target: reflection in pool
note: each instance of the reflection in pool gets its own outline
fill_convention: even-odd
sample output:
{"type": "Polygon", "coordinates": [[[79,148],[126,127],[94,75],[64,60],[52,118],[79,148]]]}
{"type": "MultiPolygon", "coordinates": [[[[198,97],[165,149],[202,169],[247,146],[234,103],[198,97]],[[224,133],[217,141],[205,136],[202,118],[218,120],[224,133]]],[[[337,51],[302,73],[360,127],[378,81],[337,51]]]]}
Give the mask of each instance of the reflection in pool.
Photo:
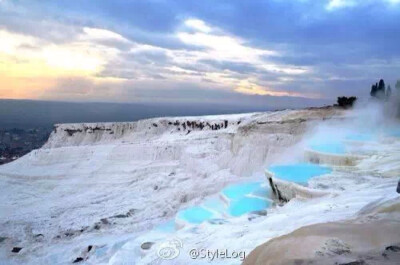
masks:
{"type": "Polygon", "coordinates": [[[306,184],[309,179],[313,177],[319,176],[325,174],[331,173],[332,169],[329,167],[314,164],[304,163],[298,163],[300,164],[283,165],[271,166],[268,170],[274,174],[277,178],[288,181],[304,184],[306,184]]]}

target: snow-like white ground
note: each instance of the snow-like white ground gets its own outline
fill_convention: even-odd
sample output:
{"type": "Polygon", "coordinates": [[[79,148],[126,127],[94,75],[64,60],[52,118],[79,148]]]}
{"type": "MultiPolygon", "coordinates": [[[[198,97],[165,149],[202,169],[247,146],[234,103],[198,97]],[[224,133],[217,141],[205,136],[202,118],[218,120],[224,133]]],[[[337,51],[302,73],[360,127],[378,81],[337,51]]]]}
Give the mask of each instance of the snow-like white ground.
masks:
{"type": "MultiPolygon", "coordinates": [[[[290,232],[302,226],[315,223],[352,218],[364,206],[377,200],[386,200],[396,197],[395,187],[400,169],[400,141],[394,138],[365,145],[363,151],[369,150],[370,154],[355,167],[336,167],[330,175],[313,179],[309,186],[330,191],[331,195],[314,199],[293,199],[287,205],[268,208],[268,215],[249,220],[247,215],[237,218],[230,218],[220,225],[206,223],[196,226],[187,226],[174,233],[163,233],[154,228],[174,218],[175,214],[181,209],[198,204],[207,197],[214,196],[227,185],[243,181],[265,181],[264,168],[270,164],[284,161],[288,162],[301,159],[303,150],[300,146],[304,135],[318,124],[344,118],[341,112],[333,109],[306,110],[199,117],[160,118],[127,123],[79,124],[65,124],[57,126],[46,145],[11,163],[0,167],[0,264],[68,264],[81,256],[89,264],[206,264],[206,259],[193,260],[189,255],[190,249],[226,249],[248,254],[255,247],[271,238],[290,232]],[[157,251],[162,243],[177,237],[183,244],[178,257],[172,260],[162,260],[157,255],[157,251]],[[156,243],[146,252],[140,247],[145,242],[156,243]],[[19,253],[11,253],[12,247],[23,247],[19,253]]],[[[214,264],[241,264],[241,259],[214,259],[214,264]]]]}

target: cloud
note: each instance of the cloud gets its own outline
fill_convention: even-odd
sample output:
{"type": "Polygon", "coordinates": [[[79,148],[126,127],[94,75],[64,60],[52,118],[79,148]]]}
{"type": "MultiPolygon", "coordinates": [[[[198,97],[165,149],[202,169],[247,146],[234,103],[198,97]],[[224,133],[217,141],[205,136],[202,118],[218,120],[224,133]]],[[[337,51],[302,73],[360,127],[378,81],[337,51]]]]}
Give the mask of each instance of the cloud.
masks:
{"type": "Polygon", "coordinates": [[[393,5],[400,3],[400,0],[329,0],[327,5],[326,8],[331,11],[334,10],[344,8],[354,7],[360,5],[366,5],[373,4],[379,2],[386,4],[393,5]]]}
{"type": "Polygon", "coordinates": [[[108,63],[105,68],[98,76],[114,77],[135,80],[167,79],[181,81],[188,81],[196,83],[207,82],[218,83],[222,86],[230,87],[234,91],[240,93],[261,94],[289,94],[276,92],[267,91],[267,85],[263,88],[258,82],[257,74],[264,75],[270,74],[272,80],[274,74],[297,75],[310,70],[305,67],[293,66],[286,64],[274,63],[268,60],[268,56],[279,54],[275,51],[259,49],[246,45],[245,41],[229,34],[221,29],[213,27],[202,21],[194,18],[183,21],[175,34],[187,44],[200,46],[201,50],[177,50],[156,46],[133,43],[128,52],[121,52],[118,57],[108,63]],[[254,89],[244,89],[245,82],[248,88],[249,76],[253,75],[251,83],[254,89]],[[231,47],[227,51],[226,47],[231,47]]]}
{"type": "Polygon", "coordinates": [[[123,1],[52,1],[0,1],[0,8],[0,52],[0,96],[31,97],[57,96],[62,97],[93,99],[108,91],[117,91],[109,100],[137,99],[140,94],[148,100],[162,98],[173,99],[167,95],[173,95],[181,100],[187,98],[184,86],[190,87],[191,93],[216,95],[218,90],[240,96],[249,95],[301,96],[313,98],[333,98],[340,95],[363,95],[375,79],[383,77],[391,83],[398,77],[400,54],[400,11],[399,0],[387,0],[263,1],[204,0],[200,1],[175,0],[123,1]],[[135,91],[135,97],[126,97],[135,91]],[[73,89],[68,93],[68,85],[73,89]]]}
{"type": "Polygon", "coordinates": [[[143,102],[175,104],[214,104],[230,106],[234,106],[239,110],[243,108],[260,109],[277,109],[298,107],[317,106],[325,104],[331,104],[332,102],[328,100],[318,100],[301,97],[291,96],[277,96],[253,94],[246,93],[246,94],[237,93],[226,87],[222,87],[218,84],[204,86],[204,84],[194,84],[190,82],[174,82],[167,80],[152,81],[148,80],[120,82],[97,82],[91,79],[79,78],[75,79],[59,80],[55,85],[48,89],[42,99],[51,100],[61,100],[102,102],[106,101],[121,102],[143,102]],[[69,90],[76,84],[81,87],[86,87],[82,90],[69,90]]]}
{"type": "Polygon", "coordinates": [[[357,1],[353,0],[330,0],[327,6],[328,11],[329,10],[332,10],[340,8],[351,7],[356,5],[357,3],[357,1]]]}
{"type": "MultiPolygon", "coordinates": [[[[195,20],[191,19],[184,22],[186,24],[195,21],[197,25],[204,25],[197,31],[192,33],[184,32],[178,32],[177,35],[180,40],[185,43],[188,44],[202,47],[207,49],[207,52],[211,58],[223,60],[240,61],[257,61],[260,56],[274,55],[278,52],[271,50],[254,48],[246,44],[244,40],[234,36],[231,36],[227,33],[219,29],[213,29],[205,24],[207,23],[200,20],[195,20]],[[203,27],[208,28],[205,32],[203,27]]],[[[194,27],[195,29],[199,28],[194,27]]]]}
{"type": "Polygon", "coordinates": [[[206,33],[208,33],[212,31],[212,30],[204,21],[197,19],[188,19],[183,23],[187,26],[192,29],[206,33]]]}
{"type": "MultiPolygon", "coordinates": [[[[11,57],[14,59],[9,61],[9,66],[18,71],[20,75],[37,75],[54,73],[58,75],[62,73],[77,74],[91,74],[96,73],[109,58],[115,56],[117,51],[109,47],[98,44],[91,34],[86,33],[77,35],[67,43],[55,44],[47,40],[17,33],[13,33],[6,30],[0,30],[0,36],[3,40],[0,45],[0,56],[4,57],[11,57]],[[26,67],[30,64],[36,65],[43,70],[32,67],[26,67]]],[[[5,71],[5,74],[11,74],[13,71],[5,71]]],[[[109,35],[107,38],[112,39],[109,35]]]]}

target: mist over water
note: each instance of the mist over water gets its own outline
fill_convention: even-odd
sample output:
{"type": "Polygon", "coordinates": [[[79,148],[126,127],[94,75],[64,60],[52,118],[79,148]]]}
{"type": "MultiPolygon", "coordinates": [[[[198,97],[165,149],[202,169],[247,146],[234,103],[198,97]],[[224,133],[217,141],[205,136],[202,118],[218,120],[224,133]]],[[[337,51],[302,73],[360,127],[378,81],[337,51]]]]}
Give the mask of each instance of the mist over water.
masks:
{"type": "Polygon", "coordinates": [[[304,162],[304,150],[312,150],[323,153],[328,153],[334,155],[343,155],[347,153],[352,153],[357,145],[353,145],[348,143],[365,142],[376,142],[389,137],[400,137],[400,93],[395,90],[391,97],[385,100],[379,100],[372,98],[364,100],[358,100],[352,109],[344,111],[342,115],[337,116],[332,119],[321,121],[319,120],[310,125],[300,142],[291,148],[287,152],[277,155],[273,164],[277,165],[304,162]]]}

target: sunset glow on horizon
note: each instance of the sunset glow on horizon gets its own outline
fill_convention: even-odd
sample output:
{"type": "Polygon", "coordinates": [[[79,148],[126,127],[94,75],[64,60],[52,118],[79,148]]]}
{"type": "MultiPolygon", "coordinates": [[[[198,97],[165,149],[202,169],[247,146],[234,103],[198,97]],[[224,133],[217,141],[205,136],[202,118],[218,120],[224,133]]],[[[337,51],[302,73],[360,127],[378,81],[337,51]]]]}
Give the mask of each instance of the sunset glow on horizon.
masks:
{"type": "MultiPolygon", "coordinates": [[[[135,21],[123,12],[118,17],[114,14],[107,15],[110,23],[103,23],[101,12],[90,4],[85,8],[80,9],[72,3],[66,4],[64,9],[58,8],[52,4],[44,2],[10,1],[0,1],[0,40],[0,98],[33,99],[126,101],[151,100],[156,94],[158,99],[170,91],[190,91],[192,100],[196,100],[197,94],[210,94],[205,98],[224,94],[240,98],[240,94],[256,96],[281,96],[330,99],[340,95],[352,94],[357,95],[365,93],[359,89],[370,83],[371,73],[393,79],[400,68],[400,55],[397,51],[387,56],[385,49],[396,46],[397,39],[396,34],[391,34],[393,43],[384,48],[369,41],[367,32],[373,35],[374,28],[366,28],[358,40],[353,39],[352,52],[341,44],[350,41],[340,35],[344,29],[349,39],[355,27],[338,25],[328,30],[338,32],[337,39],[330,45],[325,43],[332,38],[324,32],[331,21],[337,21],[337,17],[350,18],[354,12],[360,12],[373,5],[387,11],[387,15],[380,25],[393,29],[400,23],[392,19],[399,13],[398,1],[327,1],[323,4],[313,4],[308,1],[295,1],[291,5],[272,1],[267,6],[250,3],[247,7],[255,14],[253,18],[264,22],[247,25],[245,20],[242,24],[229,23],[230,18],[239,19],[241,7],[231,3],[216,6],[222,10],[229,6],[226,20],[186,10],[184,4],[175,6],[179,15],[161,16],[159,24],[139,18],[135,21]],[[286,5],[291,6],[291,18],[268,11],[281,8],[286,5]],[[257,7],[267,13],[265,20],[257,16],[257,7]],[[46,7],[52,15],[42,14],[41,7],[46,7]],[[301,14],[292,26],[287,22],[301,14]],[[311,8],[314,13],[307,15],[306,8],[311,8]],[[300,27],[306,33],[296,34],[300,27]],[[18,16],[25,18],[17,21],[18,16]],[[366,57],[361,59],[358,54],[366,57]]],[[[123,8],[133,11],[142,8],[151,14],[153,10],[152,1],[135,9],[134,1],[123,8]]],[[[111,10],[116,12],[123,7],[117,1],[111,10]]],[[[169,5],[161,0],[161,5],[169,5]]],[[[356,15],[352,20],[359,21],[356,15]]]]}

